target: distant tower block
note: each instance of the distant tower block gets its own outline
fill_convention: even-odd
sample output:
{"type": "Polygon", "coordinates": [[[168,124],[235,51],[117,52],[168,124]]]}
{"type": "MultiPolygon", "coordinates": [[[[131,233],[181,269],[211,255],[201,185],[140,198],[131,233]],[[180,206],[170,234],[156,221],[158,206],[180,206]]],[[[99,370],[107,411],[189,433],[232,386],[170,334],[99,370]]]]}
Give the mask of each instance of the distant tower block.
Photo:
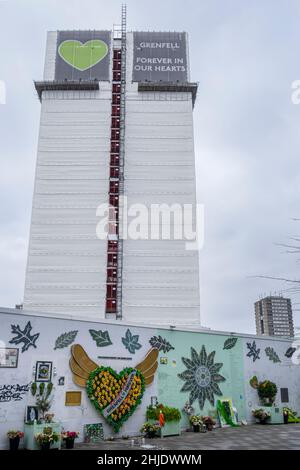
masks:
{"type": "Polygon", "coordinates": [[[260,335],[276,336],[287,337],[294,337],[293,315],[291,301],[289,298],[285,298],[281,296],[268,296],[256,302],[255,303],[256,332],[260,335]]]}
{"type": "MultiPolygon", "coordinates": [[[[187,33],[126,32],[126,12],[123,8],[121,27],[113,31],[61,31],[48,33],[44,74],[43,81],[34,83],[41,102],[41,118],[24,300],[24,309],[91,317],[99,319],[108,318],[151,324],[191,325],[200,323],[198,252],[186,250],[186,240],[170,239],[151,239],[149,230],[149,239],[122,239],[122,225],[124,218],[123,195],[127,198],[127,206],[138,203],[150,209],[151,204],[192,204],[195,210],[196,201],[193,126],[193,109],[198,85],[189,81],[187,33]],[[106,241],[96,237],[96,227],[99,221],[96,211],[98,205],[108,203],[114,208],[114,218],[109,225],[111,233],[106,241]]],[[[171,235],[175,223],[171,216],[171,235]]]]}

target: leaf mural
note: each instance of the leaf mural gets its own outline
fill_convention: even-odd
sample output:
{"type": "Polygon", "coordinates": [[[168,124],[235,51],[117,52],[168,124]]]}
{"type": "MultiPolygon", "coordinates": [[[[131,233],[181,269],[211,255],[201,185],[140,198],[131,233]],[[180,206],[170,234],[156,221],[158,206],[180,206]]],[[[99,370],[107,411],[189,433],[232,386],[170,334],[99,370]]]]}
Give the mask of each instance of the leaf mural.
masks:
{"type": "Polygon", "coordinates": [[[265,350],[266,355],[269,359],[271,361],[274,363],[278,363],[282,361],[280,359],[279,357],[274,349],[270,347],[266,347],[265,350]]]}
{"type": "Polygon", "coordinates": [[[60,335],[56,340],[54,350],[59,349],[65,348],[66,347],[73,343],[75,339],[78,332],[78,330],[74,330],[74,331],[67,332],[60,335]]]}
{"type": "Polygon", "coordinates": [[[32,328],[31,323],[29,320],[25,327],[23,331],[19,325],[11,325],[11,332],[16,335],[13,339],[8,342],[11,344],[18,344],[23,343],[23,345],[21,351],[22,353],[28,350],[30,346],[36,348],[36,342],[40,334],[41,333],[37,333],[34,335],[30,335],[32,328]]]}
{"type": "Polygon", "coordinates": [[[162,351],[165,353],[170,352],[168,351],[176,349],[167,341],[167,340],[163,338],[159,335],[160,336],[153,336],[149,341],[150,345],[155,348],[156,348],[160,351],[162,351]]]}
{"type": "Polygon", "coordinates": [[[139,338],[139,335],[132,335],[131,331],[128,328],[125,334],[125,337],[122,337],[122,342],[127,350],[132,354],[135,354],[135,351],[140,349],[143,346],[138,342],[139,338]]]}
{"type": "Polygon", "coordinates": [[[98,347],[105,347],[111,345],[113,345],[112,344],[108,331],[104,331],[100,330],[99,331],[91,329],[90,328],[89,332],[98,347]]]}
{"type": "Polygon", "coordinates": [[[231,337],[227,339],[224,343],[223,350],[227,350],[231,349],[236,345],[238,338],[234,337],[231,337]]]}
{"type": "Polygon", "coordinates": [[[286,352],[285,355],[287,358],[291,358],[296,351],[296,348],[292,347],[289,347],[286,352]]]}
{"type": "Polygon", "coordinates": [[[253,376],[249,381],[250,386],[255,389],[259,388],[258,387],[258,380],[257,376],[253,376]]]}

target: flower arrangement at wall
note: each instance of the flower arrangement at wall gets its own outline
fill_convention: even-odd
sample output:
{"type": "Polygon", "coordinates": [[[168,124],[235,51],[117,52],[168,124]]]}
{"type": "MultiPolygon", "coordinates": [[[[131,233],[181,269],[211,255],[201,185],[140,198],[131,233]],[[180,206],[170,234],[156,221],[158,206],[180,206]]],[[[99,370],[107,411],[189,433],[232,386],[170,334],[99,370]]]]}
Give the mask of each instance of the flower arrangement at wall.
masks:
{"type": "Polygon", "coordinates": [[[236,427],[238,426],[234,413],[231,400],[227,399],[229,400],[218,400],[217,403],[217,409],[219,416],[221,424],[223,423],[232,427],[236,427]]]}
{"type": "Polygon", "coordinates": [[[271,413],[263,409],[259,408],[252,410],[252,415],[258,420],[260,424],[266,424],[266,422],[270,419],[271,415],[271,413]]]}
{"type": "Polygon", "coordinates": [[[159,423],[157,423],[145,422],[141,428],[140,431],[142,433],[148,438],[152,438],[156,437],[157,434],[160,428],[160,427],[159,423]]]}
{"type": "Polygon", "coordinates": [[[59,442],[58,441],[60,437],[58,433],[53,432],[51,427],[45,427],[43,431],[43,432],[36,434],[35,437],[36,440],[40,446],[41,450],[49,450],[51,445],[55,442],[59,442]]]}
{"type": "Polygon", "coordinates": [[[148,406],[146,412],[146,416],[147,420],[159,420],[161,412],[162,413],[163,413],[165,422],[176,421],[180,421],[181,417],[181,414],[179,409],[171,407],[166,406],[162,404],[158,404],[155,406],[148,406]]]}
{"type": "Polygon", "coordinates": [[[193,428],[193,431],[196,432],[203,432],[205,431],[204,424],[202,416],[198,415],[193,415],[191,416],[190,416],[189,420],[193,428]]]}
{"type": "Polygon", "coordinates": [[[20,441],[24,436],[24,434],[22,431],[16,430],[9,430],[7,433],[7,438],[8,436],[10,446],[10,450],[18,450],[19,445],[20,441]]]}
{"type": "Polygon", "coordinates": [[[79,432],[73,431],[63,431],[61,435],[62,440],[64,441],[67,449],[71,449],[74,447],[74,443],[75,439],[79,437],[79,432]]]}
{"type": "Polygon", "coordinates": [[[132,415],[136,408],[140,404],[145,388],[145,381],[143,375],[139,370],[135,370],[131,368],[125,368],[119,374],[110,367],[100,367],[91,373],[87,383],[87,392],[89,397],[95,406],[112,426],[117,433],[128,417],[132,415]],[[126,394],[125,398],[122,397],[126,394]]]}
{"type": "Polygon", "coordinates": [[[300,418],[297,416],[297,412],[288,407],[284,407],[283,410],[284,415],[288,416],[287,417],[287,422],[290,423],[300,423],[300,418]]]}
{"type": "Polygon", "coordinates": [[[110,367],[99,366],[93,361],[89,357],[80,344],[71,345],[71,354],[70,365],[73,375],[73,381],[79,386],[86,387],[88,396],[95,407],[113,428],[115,432],[118,432],[127,419],[132,415],[137,407],[141,402],[144,393],[145,387],[152,384],[158,365],[157,359],[159,352],[155,347],[149,350],[145,358],[134,367],[125,368],[118,373],[110,367]]]}

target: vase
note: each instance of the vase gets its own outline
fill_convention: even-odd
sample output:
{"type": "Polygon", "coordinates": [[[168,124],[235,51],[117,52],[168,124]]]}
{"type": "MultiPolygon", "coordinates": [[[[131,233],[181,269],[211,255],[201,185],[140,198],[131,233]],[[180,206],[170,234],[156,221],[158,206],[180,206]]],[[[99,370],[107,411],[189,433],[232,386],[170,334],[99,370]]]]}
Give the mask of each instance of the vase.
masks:
{"type": "Polygon", "coordinates": [[[76,439],[72,438],[67,438],[66,440],[65,438],[66,449],[73,449],[74,447],[74,440],[76,439]]]}
{"type": "Polygon", "coordinates": [[[16,438],[9,439],[10,450],[14,450],[12,451],[18,450],[20,441],[20,438],[18,437],[14,437],[16,438]]]}
{"type": "Polygon", "coordinates": [[[193,425],[193,432],[197,432],[196,433],[200,432],[200,425],[193,425]]]}
{"type": "Polygon", "coordinates": [[[156,431],[149,431],[146,433],[146,437],[150,439],[151,439],[155,438],[156,434],[156,431]]]}
{"type": "Polygon", "coordinates": [[[40,447],[42,451],[46,451],[50,450],[50,442],[42,442],[40,445],[40,447]]]}

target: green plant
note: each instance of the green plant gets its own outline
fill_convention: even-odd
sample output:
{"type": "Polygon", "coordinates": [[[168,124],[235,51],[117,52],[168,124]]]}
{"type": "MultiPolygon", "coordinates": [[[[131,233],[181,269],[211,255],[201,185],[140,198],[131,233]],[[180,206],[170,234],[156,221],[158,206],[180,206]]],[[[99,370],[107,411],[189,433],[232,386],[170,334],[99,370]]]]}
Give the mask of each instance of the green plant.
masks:
{"type": "Polygon", "coordinates": [[[269,380],[266,380],[262,382],[259,382],[257,389],[259,397],[259,398],[263,400],[266,399],[270,400],[271,403],[274,402],[277,392],[277,385],[269,380]]]}
{"type": "MultiPolygon", "coordinates": [[[[52,383],[48,383],[46,389],[45,387],[45,383],[40,383],[39,388],[39,393],[36,398],[36,405],[38,409],[41,414],[43,419],[47,418],[46,417],[45,413],[50,409],[51,405],[51,401],[52,401],[50,396],[53,389],[53,385],[52,383]]],[[[54,415],[50,415],[52,420],[54,415]]]]}
{"type": "Polygon", "coordinates": [[[53,388],[53,383],[51,382],[50,381],[47,385],[45,398],[47,398],[51,395],[53,388]]]}
{"type": "Polygon", "coordinates": [[[42,382],[39,384],[39,395],[43,395],[45,388],[45,384],[46,383],[42,382]]]}
{"type": "Polygon", "coordinates": [[[34,381],[31,385],[31,392],[32,396],[35,396],[37,391],[37,383],[35,382],[34,381]]]}
{"type": "Polygon", "coordinates": [[[162,412],[164,416],[165,422],[175,421],[179,421],[181,418],[181,414],[179,410],[179,409],[171,407],[165,406],[163,404],[159,404],[155,406],[148,406],[146,413],[146,417],[148,421],[149,419],[154,420],[159,420],[160,411],[161,412],[162,412]]]}

